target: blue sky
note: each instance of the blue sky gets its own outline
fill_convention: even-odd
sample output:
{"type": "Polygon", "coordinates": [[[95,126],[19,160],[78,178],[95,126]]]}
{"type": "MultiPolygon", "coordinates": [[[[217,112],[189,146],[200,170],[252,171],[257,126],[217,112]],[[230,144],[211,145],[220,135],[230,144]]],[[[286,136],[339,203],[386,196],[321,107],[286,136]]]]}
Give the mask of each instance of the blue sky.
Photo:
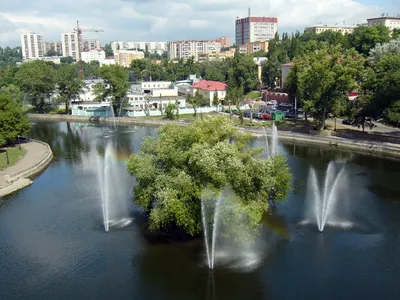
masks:
{"type": "Polygon", "coordinates": [[[237,16],[242,17],[247,16],[247,8],[251,6],[252,15],[279,17],[279,32],[292,32],[296,30],[303,31],[304,27],[321,23],[332,24],[344,22],[349,25],[353,24],[366,23],[366,18],[379,16],[384,12],[393,15],[400,14],[400,0],[220,0],[65,0],[14,0],[12,1],[2,1],[0,12],[0,46],[8,45],[13,46],[19,45],[20,34],[24,32],[35,32],[42,33],[47,41],[56,41],[61,39],[61,33],[71,31],[79,19],[82,28],[99,28],[104,29],[105,33],[85,33],[84,38],[99,38],[103,44],[112,40],[163,41],[190,39],[213,39],[219,36],[234,37],[234,22],[237,16]]]}

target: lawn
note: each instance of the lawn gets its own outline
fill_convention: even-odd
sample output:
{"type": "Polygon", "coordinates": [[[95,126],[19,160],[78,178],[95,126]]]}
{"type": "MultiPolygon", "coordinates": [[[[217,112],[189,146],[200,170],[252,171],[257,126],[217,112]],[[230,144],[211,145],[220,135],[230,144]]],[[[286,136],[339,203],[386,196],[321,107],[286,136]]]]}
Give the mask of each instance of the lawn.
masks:
{"type": "Polygon", "coordinates": [[[245,95],[245,99],[256,99],[261,97],[261,93],[258,91],[253,91],[249,92],[249,93],[245,95]]]}
{"type": "Polygon", "coordinates": [[[27,150],[23,148],[22,147],[20,151],[18,146],[13,147],[9,147],[8,150],[9,165],[7,165],[6,153],[5,148],[3,149],[0,148],[0,170],[5,168],[14,164],[25,155],[26,151],[27,150]]]}

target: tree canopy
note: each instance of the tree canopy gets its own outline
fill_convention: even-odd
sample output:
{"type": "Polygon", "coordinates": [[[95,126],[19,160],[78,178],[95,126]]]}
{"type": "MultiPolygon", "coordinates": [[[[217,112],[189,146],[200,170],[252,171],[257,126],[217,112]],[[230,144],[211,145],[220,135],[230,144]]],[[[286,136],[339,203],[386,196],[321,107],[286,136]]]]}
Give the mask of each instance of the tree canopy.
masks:
{"type": "Polygon", "coordinates": [[[13,143],[17,138],[18,136],[26,134],[30,128],[30,124],[26,116],[23,114],[21,106],[8,94],[0,93],[0,146],[2,146],[13,143]]]}
{"type": "MultiPolygon", "coordinates": [[[[128,169],[136,178],[137,183],[134,189],[134,201],[147,212],[149,219],[149,227],[153,230],[164,229],[173,224],[183,229],[190,235],[198,235],[201,231],[201,203],[202,195],[205,190],[213,191],[217,193],[228,187],[233,191],[233,197],[236,209],[231,212],[230,216],[234,219],[234,214],[240,214],[242,220],[253,230],[257,230],[262,216],[268,209],[268,200],[273,198],[277,201],[282,201],[289,194],[291,174],[283,156],[277,155],[268,159],[261,159],[263,149],[251,148],[253,139],[249,135],[238,132],[230,121],[222,117],[207,117],[202,120],[197,120],[189,126],[181,126],[174,124],[163,125],[159,130],[157,138],[147,137],[144,141],[140,152],[132,155],[129,160],[128,169]]],[[[222,222],[229,222],[230,218],[226,217],[222,222]]]]}

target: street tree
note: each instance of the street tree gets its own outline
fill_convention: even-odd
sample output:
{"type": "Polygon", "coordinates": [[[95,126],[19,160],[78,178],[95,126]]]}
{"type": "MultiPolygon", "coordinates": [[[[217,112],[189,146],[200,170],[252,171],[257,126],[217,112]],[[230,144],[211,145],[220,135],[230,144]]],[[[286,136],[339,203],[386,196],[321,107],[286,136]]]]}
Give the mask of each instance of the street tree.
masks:
{"type": "Polygon", "coordinates": [[[386,43],[390,41],[390,29],[384,25],[380,25],[376,26],[362,26],[356,27],[353,33],[349,37],[349,41],[350,45],[356,49],[360,54],[367,56],[372,48],[374,48],[376,44],[381,43],[386,43]]]}
{"type": "Polygon", "coordinates": [[[115,112],[120,111],[125,104],[124,101],[127,92],[130,86],[129,78],[129,74],[128,70],[120,66],[116,65],[112,65],[108,66],[104,65],[99,70],[99,74],[103,81],[103,82],[97,85],[95,90],[96,98],[104,100],[108,98],[111,98],[113,108],[115,112]]]}
{"type": "Polygon", "coordinates": [[[325,120],[332,111],[336,102],[341,100],[350,92],[357,88],[363,74],[363,58],[353,49],[342,51],[341,46],[336,46],[332,47],[325,44],[318,51],[308,52],[295,61],[298,65],[297,74],[297,90],[302,100],[304,109],[310,112],[317,121],[320,129],[325,129],[325,120]]]}
{"type": "Polygon", "coordinates": [[[147,213],[150,230],[160,230],[176,226],[192,236],[199,235],[202,229],[201,212],[202,196],[206,190],[211,190],[217,194],[224,189],[229,188],[232,192],[229,198],[223,200],[234,202],[233,209],[223,211],[224,216],[221,220],[221,227],[233,229],[227,232],[239,240],[246,240],[250,236],[240,234],[232,222],[238,218],[254,232],[258,231],[263,214],[268,210],[269,204],[268,200],[272,198],[276,201],[282,201],[289,193],[291,176],[285,158],[279,154],[270,159],[262,159],[263,149],[252,148],[252,137],[247,134],[239,133],[231,121],[223,117],[205,117],[203,120],[199,119],[188,126],[180,126],[176,124],[169,124],[162,126],[159,130],[157,138],[147,137],[144,141],[140,152],[131,156],[128,165],[129,172],[135,176],[137,184],[134,188],[134,201],[147,213]]]}
{"type": "Polygon", "coordinates": [[[69,112],[69,105],[72,100],[79,99],[79,95],[84,87],[84,83],[82,79],[79,75],[79,71],[75,65],[61,65],[56,71],[56,89],[58,93],[58,97],[59,101],[65,103],[65,111],[67,115],[69,112]]]}
{"type": "Polygon", "coordinates": [[[35,61],[22,64],[20,68],[15,75],[15,79],[16,83],[19,87],[25,94],[27,99],[32,105],[36,107],[37,111],[42,113],[46,111],[46,107],[50,100],[50,98],[53,93],[55,89],[55,83],[54,64],[39,60],[35,61]]]}
{"type": "Polygon", "coordinates": [[[21,106],[8,94],[0,93],[0,147],[15,142],[18,136],[26,134],[30,128],[30,124],[26,116],[23,114],[21,106]]]}

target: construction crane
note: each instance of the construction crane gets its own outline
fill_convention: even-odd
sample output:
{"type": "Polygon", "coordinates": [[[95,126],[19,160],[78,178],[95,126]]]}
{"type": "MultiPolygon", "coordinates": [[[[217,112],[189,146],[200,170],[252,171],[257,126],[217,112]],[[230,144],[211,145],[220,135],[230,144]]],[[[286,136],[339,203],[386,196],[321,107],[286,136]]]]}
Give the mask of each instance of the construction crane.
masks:
{"type": "Polygon", "coordinates": [[[77,21],[77,28],[73,30],[78,33],[78,61],[81,61],[81,55],[83,43],[82,36],[82,32],[104,32],[104,30],[102,29],[83,29],[79,27],[79,21],[77,21]]]}

